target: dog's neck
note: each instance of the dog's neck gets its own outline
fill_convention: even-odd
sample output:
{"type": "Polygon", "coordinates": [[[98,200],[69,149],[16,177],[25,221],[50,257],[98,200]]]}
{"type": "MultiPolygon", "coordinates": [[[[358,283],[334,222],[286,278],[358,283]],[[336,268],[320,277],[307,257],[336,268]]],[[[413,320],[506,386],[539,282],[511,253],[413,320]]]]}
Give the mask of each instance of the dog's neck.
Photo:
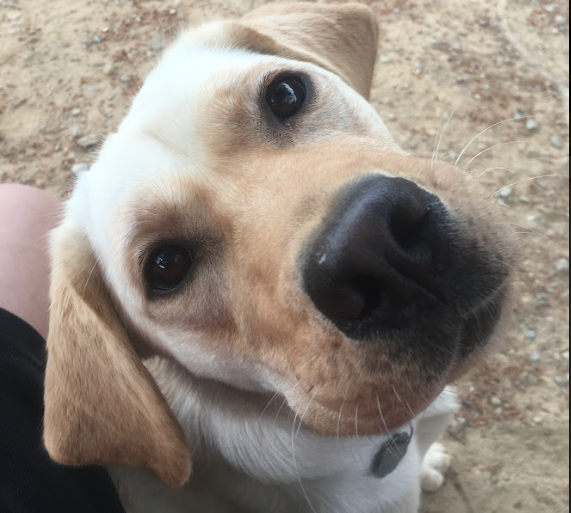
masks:
{"type": "Polygon", "coordinates": [[[406,452],[411,439],[411,426],[406,426],[395,433],[375,437],[331,438],[321,437],[303,425],[303,421],[287,405],[285,399],[269,394],[257,394],[240,390],[213,381],[195,378],[173,363],[161,361],[151,365],[151,369],[174,411],[186,434],[195,457],[209,459],[220,457],[233,468],[263,482],[285,483],[297,482],[301,479],[315,480],[355,472],[363,475],[388,474],[394,470],[406,452]],[[383,465],[383,452],[388,450],[395,467],[388,472],[383,465]],[[169,376],[167,388],[161,381],[162,375],[169,376]],[[401,447],[395,452],[395,440],[401,447]]]}
{"type": "MultiPolygon", "coordinates": [[[[123,468],[110,468],[124,502],[130,506],[129,513],[183,513],[190,508],[198,513],[236,513],[240,512],[309,513],[326,511],[330,513],[356,513],[416,511],[418,507],[420,458],[417,439],[408,439],[406,446],[395,444],[394,434],[379,437],[325,438],[304,427],[301,421],[287,406],[284,400],[241,391],[216,382],[195,378],[176,364],[165,360],[151,360],[147,365],[169,402],[186,435],[194,459],[194,474],[188,486],[180,490],[172,490],[163,486],[149,473],[123,468]],[[404,509],[394,510],[395,491],[407,490],[404,509]]],[[[415,420],[397,433],[407,437],[419,423],[415,420]]]]}

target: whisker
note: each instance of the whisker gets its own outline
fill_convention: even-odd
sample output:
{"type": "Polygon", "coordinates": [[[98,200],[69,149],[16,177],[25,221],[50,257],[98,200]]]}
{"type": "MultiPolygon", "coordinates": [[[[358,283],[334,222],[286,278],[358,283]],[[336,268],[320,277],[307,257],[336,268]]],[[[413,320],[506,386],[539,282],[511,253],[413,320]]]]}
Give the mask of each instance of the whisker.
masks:
{"type": "MultiPolygon", "coordinates": [[[[493,168],[489,168],[487,169],[479,175],[477,175],[474,179],[477,181],[481,179],[482,177],[491,172],[501,170],[506,171],[512,173],[516,173],[516,171],[510,168],[502,167],[495,167],[493,168]]],[[[477,169],[473,171],[475,172],[477,169]]]]}
{"type": "Polygon", "coordinates": [[[337,427],[337,442],[338,444],[341,438],[340,433],[343,409],[346,401],[346,398],[349,388],[350,385],[348,384],[344,394],[343,399],[339,413],[337,427]]]}
{"type": "Polygon", "coordinates": [[[399,402],[408,410],[412,417],[412,418],[416,417],[416,414],[415,413],[407,402],[405,403],[400,396],[397,391],[395,386],[392,386],[393,390],[399,402]]]}
{"type": "Polygon", "coordinates": [[[382,409],[380,399],[378,394],[376,394],[377,404],[382,423],[385,429],[385,432],[389,435],[390,431],[386,422],[382,409]]]}
{"type": "Polygon", "coordinates": [[[316,395],[317,395],[317,390],[315,390],[302,416],[301,417],[299,427],[296,434],[296,438],[299,434],[302,428],[303,424],[304,421],[314,400],[316,395]]]}
{"type": "Polygon", "coordinates": [[[296,473],[296,475],[304,497],[313,513],[317,513],[312,503],[306,490],[301,476],[299,470],[296,453],[296,446],[295,442],[296,440],[295,431],[295,427],[298,416],[297,413],[293,423],[292,432],[292,452],[293,462],[296,473]]]}
{"type": "Polygon", "coordinates": [[[432,160],[431,169],[433,169],[435,164],[438,159],[443,138],[447,128],[450,122],[456,113],[458,109],[454,109],[454,111],[450,115],[442,128],[442,121],[439,130],[441,129],[439,139],[438,137],[437,143],[435,149],[433,153],[432,160]]]}
{"type": "Polygon", "coordinates": [[[518,181],[508,185],[503,186],[499,189],[495,191],[492,195],[487,198],[490,199],[501,191],[507,188],[512,187],[528,182],[544,178],[562,178],[566,179],[565,175],[557,174],[551,174],[547,175],[542,175],[529,178],[518,181]]]}
{"type": "Polygon", "coordinates": [[[468,169],[473,162],[483,155],[492,151],[498,148],[512,145],[525,143],[527,141],[521,140],[517,141],[510,142],[498,144],[491,147],[487,149],[482,151],[472,158],[467,164],[464,168],[465,171],[468,171],[468,169]]]}
{"type": "Polygon", "coordinates": [[[458,165],[465,154],[472,144],[478,140],[479,138],[490,130],[501,125],[516,121],[520,121],[523,119],[529,118],[529,116],[525,117],[516,117],[502,121],[490,126],[475,136],[465,147],[459,155],[455,163],[456,167],[458,165]]]}

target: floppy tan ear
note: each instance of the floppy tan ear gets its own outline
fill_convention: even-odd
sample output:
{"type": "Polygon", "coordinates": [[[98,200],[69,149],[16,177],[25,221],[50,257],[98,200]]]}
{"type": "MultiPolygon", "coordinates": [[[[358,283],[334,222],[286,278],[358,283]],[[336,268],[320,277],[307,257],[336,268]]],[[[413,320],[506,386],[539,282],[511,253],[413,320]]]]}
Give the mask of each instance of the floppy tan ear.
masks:
{"type": "Polygon", "coordinates": [[[270,4],[254,11],[238,23],[242,30],[235,26],[232,30],[232,36],[238,45],[263,53],[314,63],[338,75],[364,97],[369,99],[378,48],[379,31],[376,17],[369,7],[358,3],[336,4],[293,3],[295,4],[270,4]]]}
{"type": "Polygon", "coordinates": [[[119,464],[152,470],[168,485],[181,486],[188,480],[191,470],[189,451],[182,430],[154,381],[135,352],[113,307],[97,262],[86,236],[78,231],[60,227],[54,234],[52,246],[54,268],[51,295],[52,299],[45,388],[44,440],[48,452],[55,461],[66,465],[119,464]]]}

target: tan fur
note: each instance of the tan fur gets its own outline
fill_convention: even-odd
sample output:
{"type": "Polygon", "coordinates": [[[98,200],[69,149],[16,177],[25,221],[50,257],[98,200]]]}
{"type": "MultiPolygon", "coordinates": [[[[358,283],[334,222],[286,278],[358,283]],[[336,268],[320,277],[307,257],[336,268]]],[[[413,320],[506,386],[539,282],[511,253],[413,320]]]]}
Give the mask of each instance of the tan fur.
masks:
{"type": "Polygon", "coordinates": [[[218,47],[222,45],[246,49],[263,54],[282,57],[298,61],[313,63],[339,76],[364,97],[369,99],[377,54],[377,46],[379,31],[377,20],[370,8],[358,3],[334,4],[318,4],[301,2],[286,4],[280,3],[266,5],[253,11],[238,22],[225,22],[223,32],[209,33],[199,33],[202,44],[218,47]]]}
{"type": "MultiPolygon", "coordinates": [[[[46,389],[46,446],[55,460],[69,464],[116,463],[151,469],[169,484],[181,485],[190,474],[189,454],[182,431],[131,344],[137,340],[137,350],[173,359],[188,368],[202,354],[212,366],[228,361],[271,382],[305,424],[322,435],[344,436],[388,434],[427,407],[450,381],[465,370],[465,362],[455,355],[448,371],[436,376],[413,358],[397,362],[387,347],[357,344],[325,321],[302,289],[299,262],[306,244],[331,212],[339,193],[356,180],[375,173],[404,177],[440,197],[459,224],[476,238],[479,247],[489,248],[489,258],[512,263],[510,235],[493,204],[475,182],[453,166],[408,156],[394,143],[374,113],[350,88],[310,62],[338,75],[362,96],[368,98],[377,48],[377,26],[372,12],[359,4],[295,4],[291,6],[268,6],[237,22],[228,22],[188,36],[204,44],[243,48],[272,56],[236,77],[209,88],[191,113],[199,129],[200,170],[159,169],[115,209],[113,261],[97,263],[86,235],[63,225],[54,242],[54,271],[46,389]],[[260,83],[286,69],[278,56],[304,61],[289,65],[309,74],[320,94],[302,116],[274,132],[260,117],[260,83]],[[179,239],[197,246],[197,261],[191,283],[172,297],[151,301],[144,286],[143,263],[155,244],[179,239]],[[104,264],[121,270],[112,295],[108,290],[104,264]],[[113,309],[113,298],[127,290],[120,315],[113,309]]],[[[169,146],[158,134],[146,132],[144,136],[169,146]]]]}
{"type": "Polygon", "coordinates": [[[171,486],[179,486],[188,480],[190,473],[190,457],[182,431],[150,375],[131,346],[126,334],[113,308],[97,263],[83,234],[60,228],[54,241],[56,266],[52,278],[52,307],[45,389],[46,401],[44,438],[47,449],[54,460],[63,464],[78,465],[119,463],[152,470],[171,486]]]}

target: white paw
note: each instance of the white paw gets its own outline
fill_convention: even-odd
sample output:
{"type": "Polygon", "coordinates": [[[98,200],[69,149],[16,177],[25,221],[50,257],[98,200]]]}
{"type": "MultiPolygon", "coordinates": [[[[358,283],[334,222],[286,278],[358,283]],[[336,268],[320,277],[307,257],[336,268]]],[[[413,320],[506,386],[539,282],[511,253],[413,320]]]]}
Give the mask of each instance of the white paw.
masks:
{"type": "Polygon", "coordinates": [[[423,461],[421,482],[422,490],[426,493],[434,493],[440,489],[445,483],[445,476],[452,464],[452,457],[446,451],[443,445],[439,443],[435,443],[430,448],[423,461]]]}

